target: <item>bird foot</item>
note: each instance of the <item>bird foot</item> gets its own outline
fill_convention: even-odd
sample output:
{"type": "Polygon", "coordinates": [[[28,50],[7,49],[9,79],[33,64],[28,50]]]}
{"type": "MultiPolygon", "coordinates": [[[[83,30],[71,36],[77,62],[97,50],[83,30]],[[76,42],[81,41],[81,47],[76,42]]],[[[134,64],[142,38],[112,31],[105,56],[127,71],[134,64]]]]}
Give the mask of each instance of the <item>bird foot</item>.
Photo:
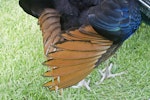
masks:
{"type": "Polygon", "coordinates": [[[72,86],[72,88],[78,88],[85,87],[86,89],[90,91],[91,90],[89,86],[90,80],[89,80],[86,82],[84,78],[83,80],[79,82],[76,86],[72,86]]]}
{"type": "Polygon", "coordinates": [[[100,81],[95,84],[101,84],[105,79],[113,77],[111,78],[113,78],[117,76],[121,76],[121,75],[126,73],[127,72],[115,73],[117,74],[112,74],[111,71],[113,64],[111,63],[110,65],[102,70],[99,70],[99,74],[100,73],[102,77],[100,81]]]}

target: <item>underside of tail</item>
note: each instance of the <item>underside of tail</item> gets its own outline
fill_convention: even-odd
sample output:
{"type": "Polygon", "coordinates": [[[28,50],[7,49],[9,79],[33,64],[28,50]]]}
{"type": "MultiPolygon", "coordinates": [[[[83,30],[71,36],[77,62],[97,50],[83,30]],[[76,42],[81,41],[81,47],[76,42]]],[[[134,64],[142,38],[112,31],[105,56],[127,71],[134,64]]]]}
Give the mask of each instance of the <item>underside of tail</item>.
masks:
{"type": "Polygon", "coordinates": [[[44,86],[49,87],[51,91],[52,90],[64,88],[71,86],[77,83],[86,77],[99,63],[98,63],[100,59],[104,59],[102,58],[111,55],[109,52],[107,56],[107,51],[108,51],[114,46],[113,42],[107,39],[100,35],[89,25],[80,27],[81,28],[71,29],[65,32],[61,32],[60,23],[60,15],[55,10],[51,9],[46,9],[42,14],[39,19],[40,28],[41,28],[43,35],[44,50],[46,57],[47,55],[47,60],[43,64],[47,66],[51,69],[44,73],[44,76],[48,77],[52,77],[54,78],[50,81],[44,84],[44,86]]]}

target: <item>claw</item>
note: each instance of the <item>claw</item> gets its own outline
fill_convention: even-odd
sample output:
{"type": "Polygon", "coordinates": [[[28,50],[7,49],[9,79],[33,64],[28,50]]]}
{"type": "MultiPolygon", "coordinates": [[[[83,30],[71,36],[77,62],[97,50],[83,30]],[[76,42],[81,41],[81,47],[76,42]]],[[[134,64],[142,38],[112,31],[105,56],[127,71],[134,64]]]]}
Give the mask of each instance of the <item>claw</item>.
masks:
{"type": "Polygon", "coordinates": [[[72,88],[75,88],[86,87],[87,90],[91,91],[90,87],[89,86],[90,80],[89,80],[86,82],[83,78],[83,80],[79,82],[76,86],[72,86],[72,88]]]}
{"type": "Polygon", "coordinates": [[[102,76],[101,80],[95,84],[101,84],[105,79],[113,77],[120,76],[123,74],[126,74],[126,72],[121,72],[116,74],[112,74],[111,71],[113,64],[111,62],[110,66],[107,67],[102,70],[99,70],[99,72],[102,76]]]}

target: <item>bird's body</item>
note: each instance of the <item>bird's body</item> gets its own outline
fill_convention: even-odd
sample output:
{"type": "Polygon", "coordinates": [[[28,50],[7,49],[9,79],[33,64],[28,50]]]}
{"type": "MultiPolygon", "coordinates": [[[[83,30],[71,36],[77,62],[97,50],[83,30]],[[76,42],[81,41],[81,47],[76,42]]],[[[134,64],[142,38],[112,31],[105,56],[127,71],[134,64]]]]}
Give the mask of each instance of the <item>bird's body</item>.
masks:
{"type": "Polygon", "coordinates": [[[51,8],[57,10],[61,16],[61,26],[63,30],[66,30],[73,27],[80,27],[82,25],[87,23],[88,22],[87,19],[87,14],[88,14],[87,12],[90,6],[91,7],[95,5],[97,5],[100,0],[96,0],[91,2],[91,0],[29,0],[31,1],[27,0],[22,0],[21,2],[20,0],[20,5],[23,7],[26,12],[32,15],[37,18],[41,16],[40,15],[45,8],[51,8]]]}
{"type": "Polygon", "coordinates": [[[129,36],[133,34],[139,26],[141,18],[139,9],[136,0],[20,0],[20,6],[29,14],[39,19],[39,24],[42,31],[45,55],[47,56],[47,61],[43,63],[52,69],[46,72],[44,76],[54,77],[54,80],[47,83],[44,85],[50,87],[51,90],[69,87],[77,83],[87,76],[91,71],[103,61],[107,60],[111,55],[115,53],[115,52],[129,36]]]}

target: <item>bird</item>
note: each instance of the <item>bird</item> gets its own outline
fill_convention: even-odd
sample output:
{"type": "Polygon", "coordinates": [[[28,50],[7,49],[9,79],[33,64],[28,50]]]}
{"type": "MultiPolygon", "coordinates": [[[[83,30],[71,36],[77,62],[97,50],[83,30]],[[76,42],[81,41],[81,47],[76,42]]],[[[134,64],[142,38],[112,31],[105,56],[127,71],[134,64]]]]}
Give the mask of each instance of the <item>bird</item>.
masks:
{"type": "MultiPolygon", "coordinates": [[[[53,78],[45,84],[43,85],[51,90],[57,90],[67,88],[72,86],[76,84],[81,81],[88,75],[103,62],[112,56],[124,42],[126,40],[139,28],[141,21],[141,15],[139,7],[139,3],[135,0],[19,0],[19,4],[22,9],[28,14],[38,19],[38,23],[42,32],[44,49],[44,55],[46,56],[46,60],[43,64],[49,68],[42,76],[49,77],[53,78]]],[[[110,70],[110,68],[107,69],[110,70]]]]}

